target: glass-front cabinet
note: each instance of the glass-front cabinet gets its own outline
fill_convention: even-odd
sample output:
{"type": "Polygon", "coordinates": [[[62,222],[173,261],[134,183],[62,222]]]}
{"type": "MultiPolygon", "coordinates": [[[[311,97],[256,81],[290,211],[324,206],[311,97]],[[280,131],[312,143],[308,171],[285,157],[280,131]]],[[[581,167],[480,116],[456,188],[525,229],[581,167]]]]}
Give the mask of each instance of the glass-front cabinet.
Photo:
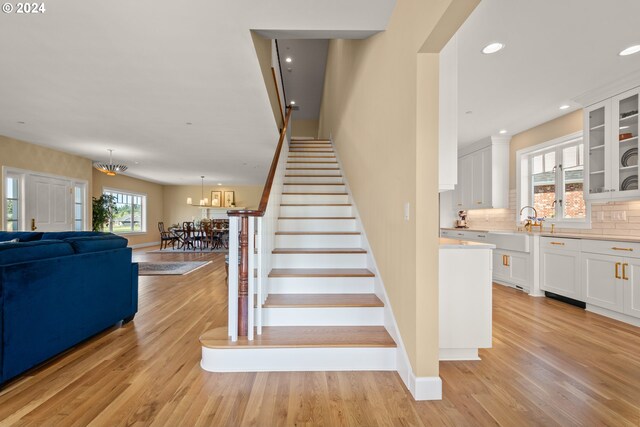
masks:
{"type": "Polygon", "coordinates": [[[585,109],[585,129],[584,133],[588,150],[588,171],[585,198],[590,200],[628,198],[640,196],[638,185],[639,168],[638,163],[638,118],[640,87],[601,102],[585,109]]]}

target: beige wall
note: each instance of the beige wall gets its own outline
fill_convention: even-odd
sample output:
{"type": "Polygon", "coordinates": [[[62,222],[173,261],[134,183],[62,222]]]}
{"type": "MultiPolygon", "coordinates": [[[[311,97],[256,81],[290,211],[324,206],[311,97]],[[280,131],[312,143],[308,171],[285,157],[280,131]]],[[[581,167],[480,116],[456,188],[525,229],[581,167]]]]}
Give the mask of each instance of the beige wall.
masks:
{"type": "MultiPolygon", "coordinates": [[[[433,376],[438,374],[438,211],[434,208],[438,202],[438,136],[437,54],[417,54],[440,19],[452,4],[467,4],[466,17],[478,1],[436,1],[404,0],[397,3],[386,31],[362,41],[334,40],[330,41],[319,127],[319,137],[333,137],[391,303],[414,373],[419,376],[433,376]],[[411,206],[410,221],[403,221],[403,211],[406,202],[411,206]]],[[[439,26],[438,31],[444,31],[442,40],[447,41],[460,24],[459,19],[455,24],[439,26]]]]}
{"type": "Polygon", "coordinates": [[[251,34],[266,89],[273,112],[277,128],[281,129],[283,125],[283,115],[278,97],[278,90],[275,83],[271,67],[272,67],[272,40],[264,38],[251,30],[251,34]]]}
{"type": "MultiPolygon", "coordinates": [[[[0,166],[16,168],[86,181],[91,189],[92,173],[92,162],[88,159],[78,156],[58,151],[11,138],[0,136],[0,166]]],[[[4,180],[0,180],[0,200],[4,199],[4,180]]],[[[4,224],[4,218],[0,224],[0,230],[3,230],[4,224]]]]}
{"type": "Polygon", "coordinates": [[[509,167],[509,189],[516,189],[516,171],[515,164],[517,151],[535,145],[577,132],[582,131],[583,127],[583,110],[579,110],[570,113],[522,132],[513,136],[510,144],[509,167]]]}
{"type": "Polygon", "coordinates": [[[318,120],[302,120],[294,119],[292,122],[292,136],[297,137],[310,137],[317,138],[318,134],[318,130],[319,124],[318,120]]]}
{"type": "Polygon", "coordinates": [[[130,177],[124,175],[110,176],[93,169],[93,175],[92,196],[97,197],[103,193],[104,188],[129,191],[144,194],[146,195],[146,206],[147,210],[146,221],[147,231],[144,233],[126,234],[122,236],[128,239],[130,245],[135,245],[148,243],[159,242],[159,235],[157,227],[157,223],[163,220],[163,186],[158,184],[130,177]]]}
{"type": "MultiPolygon", "coordinates": [[[[189,220],[202,217],[202,212],[201,208],[187,205],[186,202],[188,197],[192,198],[193,203],[197,204],[201,198],[202,191],[200,186],[185,186],[169,185],[164,187],[164,220],[165,224],[174,224],[189,220]]],[[[205,185],[204,190],[204,197],[211,199],[211,191],[222,191],[224,196],[224,191],[235,191],[235,201],[237,207],[244,207],[253,209],[257,208],[263,191],[264,186],[237,186],[233,187],[219,186],[211,186],[205,185]]]]}

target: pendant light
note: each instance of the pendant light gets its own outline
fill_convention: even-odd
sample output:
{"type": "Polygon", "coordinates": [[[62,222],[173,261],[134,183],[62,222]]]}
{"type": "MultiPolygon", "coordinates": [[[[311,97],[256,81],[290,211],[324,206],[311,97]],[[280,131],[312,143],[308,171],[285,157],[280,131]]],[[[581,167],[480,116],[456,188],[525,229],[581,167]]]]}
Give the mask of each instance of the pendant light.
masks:
{"type": "Polygon", "coordinates": [[[113,164],[112,154],[113,150],[108,148],[109,154],[110,152],[109,159],[109,164],[105,163],[97,162],[94,163],[94,167],[101,172],[102,172],[109,176],[114,176],[118,173],[126,171],[128,167],[123,164],[113,164]]]}

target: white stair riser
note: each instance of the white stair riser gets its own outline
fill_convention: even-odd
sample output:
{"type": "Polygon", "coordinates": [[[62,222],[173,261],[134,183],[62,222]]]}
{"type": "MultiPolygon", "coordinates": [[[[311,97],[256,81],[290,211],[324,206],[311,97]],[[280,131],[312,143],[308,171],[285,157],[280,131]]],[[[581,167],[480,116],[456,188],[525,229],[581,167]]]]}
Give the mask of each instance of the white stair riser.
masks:
{"type": "Polygon", "coordinates": [[[308,146],[302,147],[294,146],[296,147],[290,147],[289,152],[290,153],[311,152],[334,152],[333,147],[329,146],[325,147],[308,146]]]}
{"type": "Polygon", "coordinates": [[[304,169],[290,169],[286,170],[286,174],[301,175],[313,176],[322,175],[334,175],[338,176],[341,175],[341,171],[339,168],[321,169],[315,169],[317,170],[311,169],[306,168],[304,169]]]}
{"type": "Polygon", "coordinates": [[[315,278],[285,277],[287,278],[278,277],[280,278],[269,278],[268,288],[270,294],[316,294],[367,293],[374,293],[374,277],[333,277],[327,278],[323,277],[315,278]]]}
{"type": "Polygon", "coordinates": [[[322,220],[318,219],[308,220],[290,220],[278,219],[278,230],[281,231],[356,231],[356,223],[355,219],[341,220],[322,220]]]}
{"type": "Polygon", "coordinates": [[[308,204],[310,203],[321,204],[342,203],[340,204],[348,203],[348,195],[345,194],[341,195],[308,194],[286,194],[286,192],[282,194],[281,203],[288,204],[308,204]]]}
{"type": "Polygon", "coordinates": [[[272,254],[272,268],[367,268],[366,254],[272,254]]]}
{"type": "Polygon", "coordinates": [[[310,307],[282,308],[263,308],[263,326],[379,326],[384,325],[384,307],[321,307],[308,308],[310,307]]]}
{"type": "MultiPolygon", "coordinates": [[[[284,180],[285,183],[340,183],[340,184],[344,183],[342,176],[335,176],[329,177],[321,175],[316,176],[306,176],[300,177],[302,176],[285,177],[284,180]]],[[[298,173],[293,175],[299,175],[298,173]]]]}
{"type": "Polygon", "coordinates": [[[318,168],[324,169],[322,170],[331,169],[340,170],[337,165],[337,163],[320,163],[298,162],[287,163],[287,167],[290,168],[315,169],[318,168]]]}
{"type": "Polygon", "coordinates": [[[275,235],[275,245],[279,248],[304,248],[308,247],[315,248],[354,248],[361,247],[361,235],[275,235]]]}
{"type": "Polygon", "coordinates": [[[346,189],[345,185],[283,185],[284,192],[293,192],[302,193],[306,192],[315,193],[345,193],[346,189]]]}
{"type": "Polygon", "coordinates": [[[280,206],[280,216],[305,217],[311,217],[315,216],[319,217],[334,216],[352,216],[352,206],[280,206]]]}
{"type": "Polygon", "coordinates": [[[316,157],[323,158],[330,158],[335,159],[335,152],[324,152],[329,150],[317,151],[308,151],[299,151],[289,152],[288,159],[300,157],[305,158],[312,158],[316,157]]]}
{"type": "Polygon", "coordinates": [[[211,372],[261,372],[294,371],[344,371],[369,370],[392,371],[397,369],[396,365],[397,349],[388,347],[360,347],[344,348],[340,347],[322,348],[261,348],[249,349],[245,348],[231,349],[214,349],[203,347],[201,366],[204,370],[211,372]]]}

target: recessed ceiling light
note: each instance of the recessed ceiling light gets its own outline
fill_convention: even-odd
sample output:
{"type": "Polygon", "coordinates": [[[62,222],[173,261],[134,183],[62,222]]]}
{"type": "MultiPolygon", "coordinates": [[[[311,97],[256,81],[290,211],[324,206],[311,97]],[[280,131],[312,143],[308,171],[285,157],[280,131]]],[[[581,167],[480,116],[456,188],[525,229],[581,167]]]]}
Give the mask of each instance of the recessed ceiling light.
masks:
{"type": "Polygon", "coordinates": [[[630,126],[622,126],[618,129],[623,130],[628,129],[630,126]]]}
{"type": "Polygon", "coordinates": [[[291,63],[292,62],[292,58],[290,57],[286,57],[285,61],[288,63],[291,63]]]}
{"type": "Polygon", "coordinates": [[[293,100],[291,101],[290,102],[291,105],[295,105],[297,103],[293,100]]]}
{"type": "Polygon", "coordinates": [[[23,121],[19,121],[16,123],[21,124],[25,124],[25,122],[23,121]]]}
{"type": "Polygon", "coordinates": [[[186,122],[186,125],[192,125],[192,123],[190,122],[186,122]]]}
{"type": "Polygon", "coordinates": [[[503,129],[498,132],[501,134],[506,134],[507,132],[507,130],[503,129]]]}
{"type": "Polygon", "coordinates": [[[561,110],[565,110],[570,108],[570,105],[565,104],[563,105],[562,105],[558,108],[561,110]]]}
{"type": "Polygon", "coordinates": [[[626,56],[634,54],[640,52],[640,45],[634,45],[629,47],[628,47],[620,52],[619,55],[620,56],[626,56]]]}
{"type": "Polygon", "coordinates": [[[222,186],[222,183],[219,183],[216,185],[221,186],[222,186]]]}
{"type": "Polygon", "coordinates": [[[466,111],[465,114],[470,115],[474,112],[470,110],[468,111],[466,111]]]}
{"type": "Polygon", "coordinates": [[[496,42],[489,44],[482,49],[482,53],[487,54],[492,54],[497,52],[501,50],[505,47],[505,44],[497,42],[496,42]]]}

